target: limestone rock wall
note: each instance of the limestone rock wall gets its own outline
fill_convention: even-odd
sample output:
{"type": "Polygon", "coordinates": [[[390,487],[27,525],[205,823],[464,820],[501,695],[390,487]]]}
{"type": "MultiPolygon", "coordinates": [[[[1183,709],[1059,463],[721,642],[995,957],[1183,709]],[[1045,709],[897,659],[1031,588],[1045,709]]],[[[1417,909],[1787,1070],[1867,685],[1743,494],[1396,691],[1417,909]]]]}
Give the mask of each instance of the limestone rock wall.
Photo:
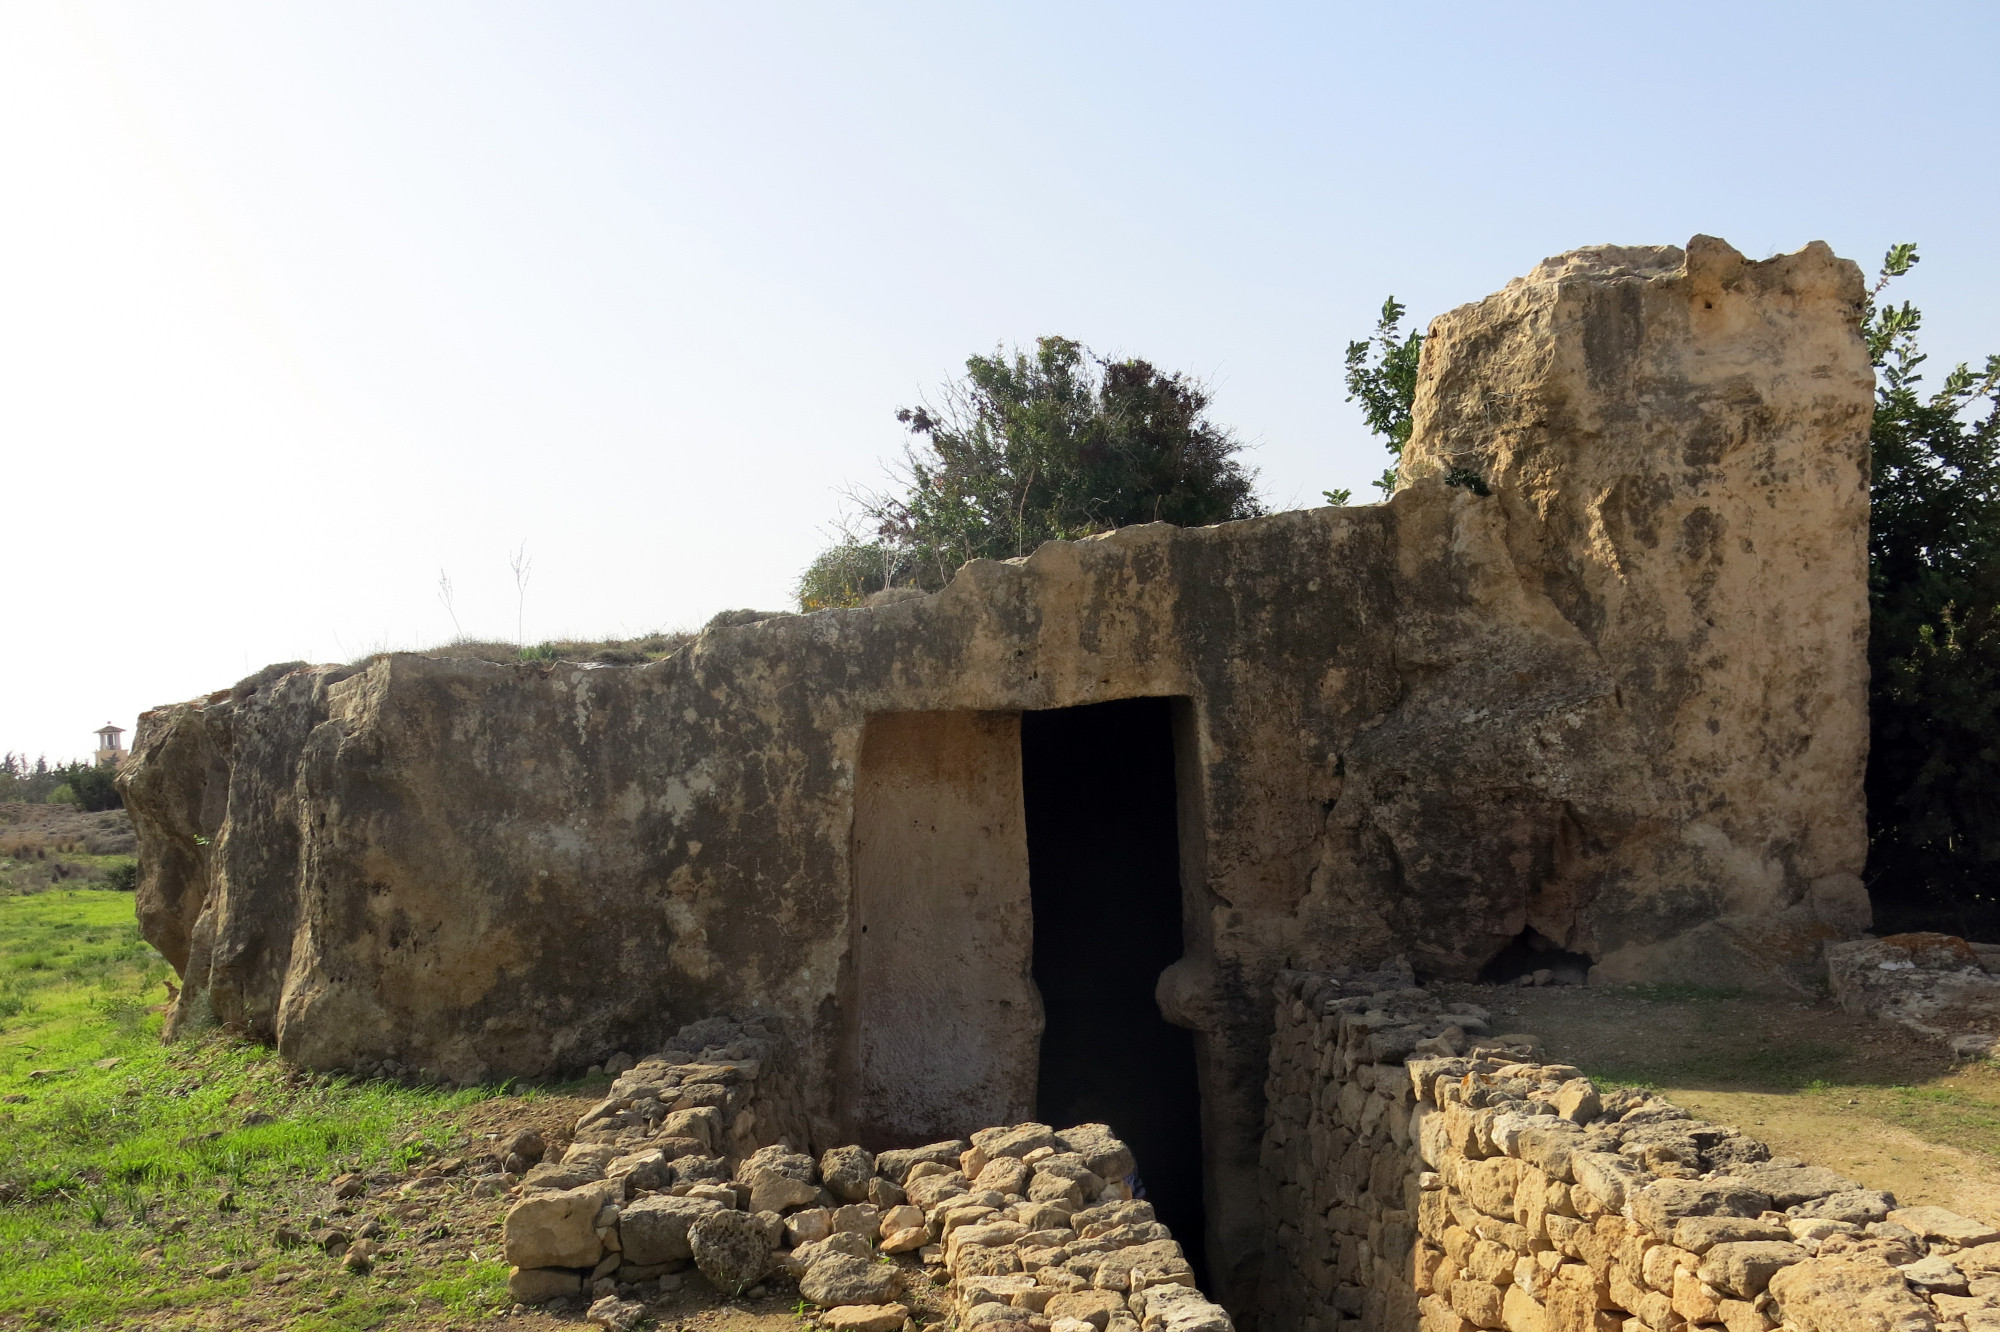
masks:
{"type": "MultiPolygon", "coordinates": [[[[317,1068],[399,1065],[462,1080],[578,1069],[712,1013],[760,1011],[783,1028],[810,1143],[891,1146],[935,1137],[931,1121],[1013,1123],[1032,1107],[1041,1007],[1031,979],[1032,906],[1002,751],[1020,712],[1142,696],[1174,698],[1185,955],[1159,979],[1162,1011],[1197,1034],[1212,1263],[1225,1296],[1254,1280],[1269,985],[1281,966],[1324,967],[1405,952],[1425,976],[1466,978],[1530,928],[1616,975],[1782,985],[1816,972],[1821,943],[1856,930],[1860,865],[1867,360],[1856,330],[1860,274],[1818,246],[1757,264],[1704,239],[1681,251],[1580,251],[1439,322],[1425,356],[1408,484],[1386,505],[1302,511],[1196,530],[1150,525],[965,567],[941,593],[804,616],[728,614],[668,659],[641,666],[493,663],[390,653],[359,665],[272,667],[229,690],[147,714],[122,777],[141,843],[140,920],[186,981],[173,1022],[210,1014],[317,1068]],[[878,908],[914,942],[874,947],[878,908]]],[[[1116,755],[1086,757],[1116,782],[1116,755]]]]}
{"type": "Polygon", "coordinates": [[[1285,973],[1278,982],[1263,1182],[1269,1248],[1261,1332],[1336,1332],[1337,1328],[1437,1332],[1674,1332],[1681,1327],[1747,1332],[2000,1327],[2000,1229],[1935,1207],[1898,1208],[1893,1197],[1799,1160],[1772,1157],[1766,1145],[1632,1089],[1603,1093],[1573,1067],[1547,1062],[1533,1035],[1487,1033],[1486,1014],[1473,1005],[1443,1006],[1395,970],[1370,973],[1285,973]]]}
{"type": "Polygon", "coordinates": [[[1748,263],[1723,241],[1697,236],[1686,247],[1596,247],[1553,258],[1491,297],[1432,322],[1402,472],[1405,480],[1459,472],[1481,478],[1504,511],[1512,560],[1616,683],[1617,742],[1631,763],[1632,787],[1604,806],[1553,780],[1543,789],[1565,801],[1557,867],[1528,906],[1527,923],[1557,943],[1596,959],[1600,979],[1632,980],[1674,969],[1754,974],[1773,953],[1795,952],[1830,925],[1839,933],[1867,926],[1861,784],[1866,753],[1866,556],[1872,368],[1849,323],[1864,296],[1859,271],[1820,243],[1766,263],[1748,263]],[[1823,809],[1855,810],[1855,817],[1813,818],[1823,809]],[[1649,793],[1643,812],[1628,796],[1641,786],[1649,793]]]}

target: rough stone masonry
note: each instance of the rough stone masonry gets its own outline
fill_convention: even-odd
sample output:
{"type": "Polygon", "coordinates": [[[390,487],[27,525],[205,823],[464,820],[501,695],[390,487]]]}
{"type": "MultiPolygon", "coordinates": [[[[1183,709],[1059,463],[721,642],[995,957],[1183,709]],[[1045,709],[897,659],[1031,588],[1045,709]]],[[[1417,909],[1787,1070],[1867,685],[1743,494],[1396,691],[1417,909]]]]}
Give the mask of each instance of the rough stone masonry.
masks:
{"type": "MultiPolygon", "coordinates": [[[[1864,930],[1865,551],[1871,370],[1858,331],[1861,273],[1820,244],[1758,263],[1703,236],[1686,247],[1579,249],[1432,323],[1398,493],[1384,505],[1313,509],[1190,531],[1152,524],[963,568],[943,592],[800,616],[729,613],[668,659],[637,667],[501,664],[399,653],[341,666],[277,665],[209,697],[147,714],[122,779],[141,840],[140,920],[186,981],[175,1016],[205,1010],[316,1068],[409,1067],[460,1080],[581,1068],[610,1049],[655,1049],[684,1022],[728,1011],[767,1014],[788,1041],[809,1147],[908,1145],[1033,1119],[1043,1005],[1031,973],[1034,924],[1019,735],[1022,713],[1140,697],[1171,699],[1184,955],[1157,982],[1161,1011],[1196,1034],[1211,1263],[1223,1292],[1248,1288],[1264,1243],[1256,1196],[1273,979],[1280,973],[1406,955],[1423,976],[1471,978],[1511,946],[1532,944],[1584,958],[1594,980],[1674,979],[1782,988],[1813,972],[1823,944],[1864,930]]],[[[1116,782],[1118,755],[1079,756],[1116,782]]]]}
{"type": "Polygon", "coordinates": [[[780,1043],[754,1019],[708,1019],[684,1029],[665,1050],[622,1070],[603,1101],[582,1116],[560,1161],[516,1161],[503,1233],[510,1292],[521,1303],[589,1298],[591,1320],[609,1326],[637,1325],[644,1298],[691,1267],[726,1296],[770,1282],[794,1283],[830,1332],[904,1332],[912,1310],[899,1299],[917,1284],[945,1286],[956,1327],[994,1332],[1234,1332],[1227,1313],[1196,1290],[1192,1266],[1148,1202],[1133,1196],[1138,1164],[1129,1148],[1101,1123],[1056,1130],[1039,1123],[991,1126],[957,1139],[876,1154],[849,1143],[814,1157],[791,1147],[780,1043]]]}
{"type": "Polygon", "coordinates": [[[1931,1206],[1899,1208],[1894,1197],[1798,1159],[1774,1158],[1765,1144],[1630,1088],[1604,1094],[1575,1068],[1547,1061],[1532,1035],[1490,1033],[1485,1012],[1471,1003],[1446,1007],[1412,984],[1408,969],[1284,973],[1279,977],[1264,1150],[1264,1194],[1270,1250],[1263,1288],[1261,1332],[1409,1332],[1774,1332],[2000,1332],[2000,1227],[1931,1206]]]}

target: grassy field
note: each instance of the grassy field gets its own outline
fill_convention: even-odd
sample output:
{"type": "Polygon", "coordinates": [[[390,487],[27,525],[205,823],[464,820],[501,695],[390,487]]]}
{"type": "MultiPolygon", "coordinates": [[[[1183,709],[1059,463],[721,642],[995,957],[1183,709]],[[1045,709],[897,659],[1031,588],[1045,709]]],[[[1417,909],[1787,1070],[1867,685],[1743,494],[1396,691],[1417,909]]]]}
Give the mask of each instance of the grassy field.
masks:
{"type": "Polygon", "coordinates": [[[504,1128],[499,1116],[529,1117],[532,1099],[495,1088],[444,1090],[298,1073],[264,1050],[218,1033],[166,1047],[157,1040],[169,967],[138,935],[130,893],[61,888],[0,899],[0,1326],[366,1328],[386,1325],[447,1326],[473,1319],[503,1302],[505,1268],[496,1260],[500,1202],[426,1192],[429,1216],[392,1206],[379,1215],[390,1256],[367,1274],[352,1274],[312,1247],[279,1248],[279,1225],[304,1231],[336,1210],[325,1183],[341,1170],[371,1171],[393,1184],[426,1162],[491,1146],[478,1127],[504,1128]]]}

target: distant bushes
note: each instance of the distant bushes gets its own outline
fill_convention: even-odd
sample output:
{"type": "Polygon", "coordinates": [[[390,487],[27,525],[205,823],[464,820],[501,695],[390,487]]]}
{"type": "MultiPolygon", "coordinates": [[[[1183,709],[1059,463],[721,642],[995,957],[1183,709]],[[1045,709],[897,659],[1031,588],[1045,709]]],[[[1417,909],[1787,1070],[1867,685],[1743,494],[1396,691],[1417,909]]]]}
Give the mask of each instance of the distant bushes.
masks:
{"type": "Polygon", "coordinates": [[[17,801],[40,804],[71,804],[89,813],[122,808],[122,799],[115,787],[113,770],[80,761],[51,767],[44,756],[29,764],[24,756],[10,752],[0,757],[0,801],[17,801]]]}

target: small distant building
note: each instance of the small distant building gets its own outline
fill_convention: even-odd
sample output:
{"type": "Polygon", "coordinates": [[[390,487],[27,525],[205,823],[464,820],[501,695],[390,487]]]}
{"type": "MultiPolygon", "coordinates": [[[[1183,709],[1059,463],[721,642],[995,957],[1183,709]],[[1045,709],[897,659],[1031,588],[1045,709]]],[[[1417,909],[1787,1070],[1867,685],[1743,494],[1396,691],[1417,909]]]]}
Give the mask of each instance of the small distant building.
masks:
{"type": "Polygon", "coordinates": [[[110,767],[115,769],[123,764],[128,754],[122,743],[123,728],[108,722],[96,732],[100,742],[95,754],[95,761],[98,767],[110,767]]]}

